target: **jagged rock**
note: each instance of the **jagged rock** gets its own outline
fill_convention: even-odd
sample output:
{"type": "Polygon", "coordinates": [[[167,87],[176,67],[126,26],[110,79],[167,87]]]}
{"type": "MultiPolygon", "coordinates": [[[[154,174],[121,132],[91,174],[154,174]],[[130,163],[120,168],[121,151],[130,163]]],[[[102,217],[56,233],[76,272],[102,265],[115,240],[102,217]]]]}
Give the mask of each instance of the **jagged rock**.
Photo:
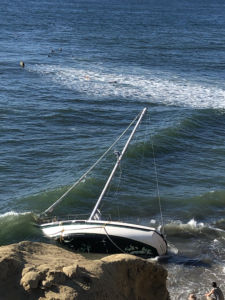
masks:
{"type": "Polygon", "coordinates": [[[38,287],[41,276],[42,275],[37,272],[33,271],[30,271],[26,273],[25,274],[22,278],[20,283],[21,283],[22,286],[23,284],[24,289],[29,291],[30,289],[34,289],[38,287]]]}
{"type": "Polygon", "coordinates": [[[48,299],[85,300],[167,300],[169,299],[166,283],[167,273],[165,269],[157,264],[134,256],[123,254],[119,254],[107,256],[90,254],[77,254],[54,245],[48,244],[28,242],[22,242],[17,244],[0,247],[0,290],[1,300],[19,299],[40,300],[48,299]]]}

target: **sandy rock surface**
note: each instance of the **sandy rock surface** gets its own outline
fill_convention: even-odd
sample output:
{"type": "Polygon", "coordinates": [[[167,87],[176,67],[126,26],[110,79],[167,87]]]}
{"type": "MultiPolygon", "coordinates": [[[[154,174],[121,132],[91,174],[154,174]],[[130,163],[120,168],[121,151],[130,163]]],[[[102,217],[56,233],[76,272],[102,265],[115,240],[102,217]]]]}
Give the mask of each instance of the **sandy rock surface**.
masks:
{"type": "Polygon", "coordinates": [[[23,242],[19,243],[0,247],[0,300],[31,299],[50,300],[63,299],[68,300],[72,299],[85,300],[169,300],[168,293],[166,285],[167,272],[160,265],[134,256],[123,254],[117,254],[108,256],[89,254],[78,254],[51,244],[32,242],[23,242]]]}

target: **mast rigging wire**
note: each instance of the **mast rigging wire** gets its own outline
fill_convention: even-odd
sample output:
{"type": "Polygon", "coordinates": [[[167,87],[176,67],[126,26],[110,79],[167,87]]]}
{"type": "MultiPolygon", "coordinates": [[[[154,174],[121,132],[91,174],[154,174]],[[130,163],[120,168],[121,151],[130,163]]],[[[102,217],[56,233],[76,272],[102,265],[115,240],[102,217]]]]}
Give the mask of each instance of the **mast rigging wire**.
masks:
{"type": "Polygon", "coordinates": [[[56,205],[58,205],[72,189],[80,183],[94,168],[106,155],[114,146],[123,136],[129,129],[138,118],[139,117],[141,113],[139,113],[133,120],[129,125],[122,133],[114,142],[103,154],[85,173],[76,181],[74,183],[63,195],[59,198],[49,207],[43,212],[42,211],[41,215],[44,215],[52,212],[56,205]]]}
{"type": "MultiPolygon", "coordinates": [[[[151,134],[150,132],[151,146],[152,146],[153,160],[155,175],[156,185],[157,195],[159,206],[160,215],[161,219],[162,230],[161,231],[164,236],[165,236],[164,223],[164,221],[162,211],[161,199],[159,189],[159,182],[158,177],[157,166],[155,156],[155,152],[154,148],[153,139],[151,134]]],[[[149,124],[150,122],[150,114],[149,116],[149,124]]]]}

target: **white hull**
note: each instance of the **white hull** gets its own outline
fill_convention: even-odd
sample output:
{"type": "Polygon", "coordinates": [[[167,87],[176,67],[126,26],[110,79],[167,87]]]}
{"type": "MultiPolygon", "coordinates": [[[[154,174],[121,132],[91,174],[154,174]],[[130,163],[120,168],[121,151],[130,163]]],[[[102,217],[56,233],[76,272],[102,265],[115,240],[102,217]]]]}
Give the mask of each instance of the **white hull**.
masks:
{"type": "Polygon", "coordinates": [[[104,241],[112,244],[117,250],[117,252],[125,252],[122,245],[129,245],[124,248],[126,249],[130,244],[139,245],[143,248],[152,249],[152,256],[164,255],[167,249],[167,245],[165,240],[161,234],[153,228],[149,227],[136,225],[127,223],[108,221],[86,220],[72,220],[68,221],[60,221],[42,224],[41,228],[45,236],[67,243],[72,242],[75,246],[79,240],[86,241],[90,244],[96,243],[96,241],[100,239],[100,243],[104,241]]]}

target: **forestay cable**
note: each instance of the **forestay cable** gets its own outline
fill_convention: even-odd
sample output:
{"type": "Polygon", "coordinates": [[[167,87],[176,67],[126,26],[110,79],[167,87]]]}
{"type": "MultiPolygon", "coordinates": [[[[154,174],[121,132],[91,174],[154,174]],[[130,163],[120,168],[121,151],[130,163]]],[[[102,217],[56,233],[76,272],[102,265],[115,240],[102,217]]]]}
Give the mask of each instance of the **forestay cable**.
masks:
{"type": "Polygon", "coordinates": [[[50,207],[45,210],[42,214],[46,214],[52,212],[56,205],[58,205],[70,191],[82,181],[94,168],[106,155],[114,146],[123,136],[129,129],[138,118],[141,113],[139,113],[129,125],[122,133],[114,142],[105,152],[87,171],[66,191],[62,196],[53,203],[50,207]]]}

